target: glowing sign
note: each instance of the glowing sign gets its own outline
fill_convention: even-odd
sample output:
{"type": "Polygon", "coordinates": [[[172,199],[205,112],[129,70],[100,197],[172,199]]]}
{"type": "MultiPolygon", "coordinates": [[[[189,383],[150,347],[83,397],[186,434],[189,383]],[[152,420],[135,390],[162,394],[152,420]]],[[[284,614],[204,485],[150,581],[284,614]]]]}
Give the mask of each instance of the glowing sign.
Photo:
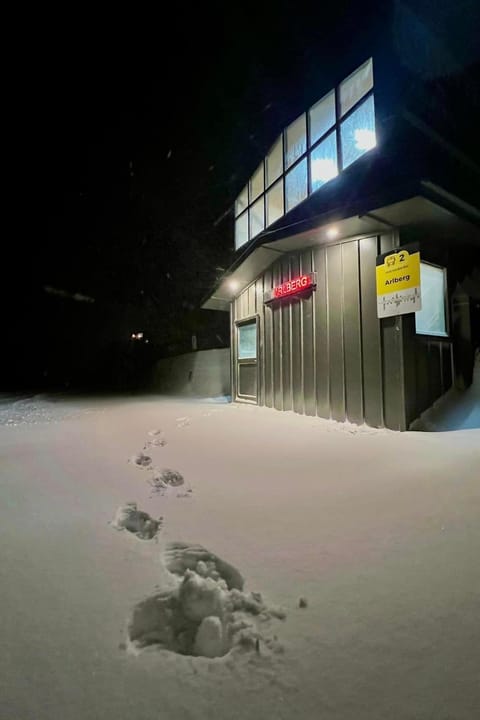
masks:
{"type": "Polygon", "coordinates": [[[400,248],[378,256],[376,262],[377,317],[381,318],[413,312],[421,310],[420,253],[417,245],[411,245],[407,247],[400,248]]]}
{"type": "Polygon", "coordinates": [[[273,300],[279,299],[300,293],[313,288],[315,284],[315,273],[308,273],[284,282],[280,285],[273,288],[265,297],[265,302],[269,302],[273,300]]]}

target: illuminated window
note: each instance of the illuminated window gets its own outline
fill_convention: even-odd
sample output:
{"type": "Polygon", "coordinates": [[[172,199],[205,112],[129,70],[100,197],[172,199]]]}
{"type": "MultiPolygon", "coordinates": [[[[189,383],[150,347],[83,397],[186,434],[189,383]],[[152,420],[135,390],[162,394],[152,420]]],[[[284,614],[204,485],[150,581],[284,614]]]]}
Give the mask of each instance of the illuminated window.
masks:
{"type": "Polygon", "coordinates": [[[238,334],[238,359],[255,359],[257,356],[257,326],[256,321],[254,321],[237,326],[238,334]]]}
{"type": "Polygon", "coordinates": [[[438,267],[427,263],[421,262],[420,266],[421,288],[421,294],[422,310],[415,312],[415,324],[417,333],[444,337],[448,335],[446,324],[446,273],[444,268],[438,267]]]}
{"type": "Polygon", "coordinates": [[[264,190],[264,163],[262,162],[255,173],[252,177],[250,181],[250,194],[249,198],[251,204],[264,190]]]}
{"type": "Polygon", "coordinates": [[[288,127],[285,132],[285,167],[288,168],[300,157],[306,152],[306,117],[304,113],[288,127]]]}
{"type": "Polygon", "coordinates": [[[251,207],[249,212],[250,216],[250,238],[253,238],[263,230],[265,226],[264,214],[265,210],[264,203],[264,196],[263,196],[253,204],[251,207]]]}
{"type": "Polygon", "coordinates": [[[341,135],[343,168],[347,167],[364,154],[376,146],[375,119],[374,104],[373,95],[366,99],[348,118],[341,123],[341,135]]]}
{"type": "Polygon", "coordinates": [[[235,216],[240,215],[248,206],[248,187],[246,185],[238,197],[235,202],[235,216]]]}
{"type": "Polygon", "coordinates": [[[245,211],[242,215],[237,218],[235,222],[235,248],[237,249],[244,245],[249,239],[248,232],[248,211],[245,211]]]}
{"type": "Polygon", "coordinates": [[[267,203],[266,207],[267,213],[267,226],[272,224],[284,214],[283,179],[280,179],[267,193],[267,203]]]}
{"type": "Polygon", "coordinates": [[[286,188],[286,211],[289,211],[307,197],[308,190],[307,177],[307,162],[306,159],[299,163],[289,171],[285,178],[286,188]]]}
{"type": "Polygon", "coordinates": [[[312,192],[316,190],[330,180],[338,175],[337,154],[336,133],[332,131],[311,153],[311,184],[312,192]]]}
{"type": "Polygon", "coordinates": [[[340,102],[340,114],[342,117],[373,88],[373,67],[371,58],[341,83],[339,92],[340,102]]]}
{"type": "Polygon", "coordinates": [[[333,90],[314,105],[309,112],[309,134],[310,146],[314,145],[335,123],[335,93],[333,90]]]}
{"type": "Polygon", "coordinates": [[[266,161],[266,181],[267,187],[269,186],[283,174],[283,144],[282,135],[280,137],[274,145],[267,156],[266,161]]]}

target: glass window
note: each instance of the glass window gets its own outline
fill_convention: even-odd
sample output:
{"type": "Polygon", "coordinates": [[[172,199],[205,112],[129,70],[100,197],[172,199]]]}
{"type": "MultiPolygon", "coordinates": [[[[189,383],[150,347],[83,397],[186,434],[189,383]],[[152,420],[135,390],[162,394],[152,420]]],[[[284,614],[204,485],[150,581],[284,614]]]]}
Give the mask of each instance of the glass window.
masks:
{"type": "Polygon", "coordinates": [[[288,168],[302,155],[306,152],[306,117],[304,113],[286,129],[285,136],[285,167],[288,168]]]}
{"type": "Polygon", "coordinates": [[[255,359],[257,355],[257,330],[256,321],[244,324],[238,326],[238,359],[255,359]]]}
{"type": "Polygon", "coordinates": [[[255,204],[250,207],[250,238],[251,238],[257,235],[263,230],[265,226],[264,213],[265,206],[264,199],[263,195],[255,204]]]}
{"type": "Polygon", "coordinates": [[[343,116],[366,94],[373,88],[373,65],[371,58],[340,84],[340,115],[343,116]]]}
{"type": "Polygon", "coordinates": [[[284,213],[283,181],[281,178],[267,193],[267,226],[270,225],[280,218],[284,213]]]}
{"type": "Polygon", "coordinates": [[[335,91],[331,91],[314,105],[309,111],[309,117],[310,125],[309,129],[310,137],[310,147],[325,134],[335,123],[335,91]]]}
{"type": "Polygon", "coordinates": [[[240,194],[237,198],[235,202],[235,215],[236,217],[244,211],[248,206],[248,186],[246,185],[240,194]]]}
{"type": "Polygon", "coordinates": [[[416,333],[423,334],[441,336],[447,336],[446,323],[445,303],[446,285],[446,274],[444,268],[437,267],[423,262],[420,265],[421,291],[422,310],[415,312],[415,317],[416,333]]]}
{"type": "Polygon", "coordinates": [[[250,204],[264,191],[264,165],[263,160],[262,162],[252,177],[250,181],[250,204]]]}
{"type": "Polygon", "coordinates": [[[375,120],[374,101],[372,95],[367,100],[344,121],[341,124],[341,135],[343,168],[347,167],[365,153],[376,146],[375,120]]]}
{"type": "Polygon", "coordinates": [[[282,137],[281,135],[270,151],[266,159],[266,177],[267,187],[280,177],[283,171],[283,146],[282,137]]]}
{"type": "Polygon", "coordinates": [[[244,245],[249,239],[248,234],[248,210],[236,219],[235,224],[235,249],[237,249],[244,245]]]}
{"type": "Polygon", "coordinates": [[[307,197],[307,193],[308,189],[307,184],[307,161],[305,159],[299,163],[287,174],[285,179],[286,185],[286,210],[287,212],[307,197]]]}
{"type": "Polygon", "coordinates": [[[327,182],[338,175],[337,154],[336,133],[332,131],[311,153],[311,188],[312,192],[318,189],[327,182]]]}

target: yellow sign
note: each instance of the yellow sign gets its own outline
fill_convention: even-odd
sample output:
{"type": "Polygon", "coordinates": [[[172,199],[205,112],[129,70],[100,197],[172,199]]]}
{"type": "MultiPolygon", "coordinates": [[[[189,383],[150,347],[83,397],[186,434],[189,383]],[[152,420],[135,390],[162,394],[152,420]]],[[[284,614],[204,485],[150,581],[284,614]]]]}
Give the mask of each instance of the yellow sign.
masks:
{"type": "Polygon", "coordinates": [[[410,247],[410,251],[400,248],[396,251],[381,255],[377,258],[376,267],[377,313],[379,318],[417,311],[421,309],[420,274],[420,254],[417,248],[410,247]]]}

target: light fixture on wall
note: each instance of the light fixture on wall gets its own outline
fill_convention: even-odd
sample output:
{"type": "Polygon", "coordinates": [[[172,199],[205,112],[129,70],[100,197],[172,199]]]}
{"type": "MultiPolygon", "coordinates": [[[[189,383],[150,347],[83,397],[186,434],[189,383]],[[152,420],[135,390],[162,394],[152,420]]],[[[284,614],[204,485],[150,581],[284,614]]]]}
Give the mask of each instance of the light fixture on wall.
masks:
{"type": "Polygon", "coordinates": [[[228,286],[230,290],[235,291],[239,289],[240,285],[239,281],[238,281],[234,279],[229,279],[228,282],[228,286]]]}

